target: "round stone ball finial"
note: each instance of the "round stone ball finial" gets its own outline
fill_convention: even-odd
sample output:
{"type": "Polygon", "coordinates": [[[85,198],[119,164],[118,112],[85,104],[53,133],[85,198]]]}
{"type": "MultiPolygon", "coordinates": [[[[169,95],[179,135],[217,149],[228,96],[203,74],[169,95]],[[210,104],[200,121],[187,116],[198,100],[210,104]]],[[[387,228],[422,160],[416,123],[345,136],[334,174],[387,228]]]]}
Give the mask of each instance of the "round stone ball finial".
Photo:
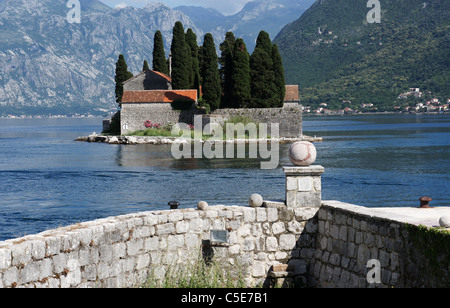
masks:
{"type": "Polygon", "coordinates": [[[209,206],[207,202],[203,201],[200,201],[198,204],[198,210],[202,211],[206,211],[207,210],[209,206]]]}
{"type": "Polygon", "coordinates": [[[264,201],[263,200],[262,196],[258,194],[254,194],[250,196],[249,203],[250,207],[254,207],[255,208],[260,207],[262,206],[264,201]]]}
{"type": "Polygon", "coordinates": [[[289,158],[292,163],[297,166],[309,166],[314,163],[317,157],[316,147],[311,142],[303,141],[299,141],[292,144],[289,150],[289,158]]]}
{"type": "Polygon", "coordinates": [[[441,227],[446,228],[450,228],[450,216],[444,216],[440,218],[439,223],[441,227]]]}

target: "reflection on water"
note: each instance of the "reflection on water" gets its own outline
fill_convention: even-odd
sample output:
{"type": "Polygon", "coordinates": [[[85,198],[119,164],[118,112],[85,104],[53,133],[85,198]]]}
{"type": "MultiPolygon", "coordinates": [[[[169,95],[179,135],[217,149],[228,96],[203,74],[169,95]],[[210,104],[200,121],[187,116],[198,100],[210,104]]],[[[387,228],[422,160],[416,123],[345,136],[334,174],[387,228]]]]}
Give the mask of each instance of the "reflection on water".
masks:
{"type": "MultiPolygon", "coordinates": [[[[259,148],[251,145],[243,145],[246,158],[239,158],[238,151],[241,152],[236,145],[233,151],[228,151],[224,145],[223,150],[223,158],[207,159],[203,153],[202,158],[194,158],[194,145],[191,146],[191,158],[174,159],[171,151],[173,146],[169,145],[163,145],[157,146],[151,145],[125,146],[121,145],[117,146],[116,162],[118,166],[127,167],[142,167],[165,168],[181,170],[214,169],[260,169],[262,162],[269,162],[271,157],[267,159],[261,158],[259,148]],[[259,157],[257,159],[249,157],[259,157]]],[[[275,149],[273,151],[269,145],[269,152],[275,157],[279,158],[279,166],[289,162],[287,155],[290,146],[286,144],[280,144],[278,153],[272,153],[275,149]]]]}

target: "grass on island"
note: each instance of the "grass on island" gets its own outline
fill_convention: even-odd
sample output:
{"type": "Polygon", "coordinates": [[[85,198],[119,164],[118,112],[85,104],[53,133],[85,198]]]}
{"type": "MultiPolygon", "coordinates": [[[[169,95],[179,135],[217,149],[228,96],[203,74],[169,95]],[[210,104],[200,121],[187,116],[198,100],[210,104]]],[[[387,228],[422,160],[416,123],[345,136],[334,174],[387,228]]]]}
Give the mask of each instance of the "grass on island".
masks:
{"type": "MultiPolygon", "coordinates": [[[[144,130],[140,130],[129,134],[131,136],[154,137],[172,137],[177,138],[182,137],[185,135],[189,135],[191,139],[199,139],[197,135],[194,130],[193,126],[190,127],[191,131],[186,134],[181,130],[178,136],[172,134],[173,124],[170,124],[165,127],[159,128],[151,127],[144,130]]],[[[257,131],[257,139],[260,136],[259,123],[257,123],[248,117],[242,116],[236,116],[225,122],[222,126],[221,125],[222,130],[221,134],[223,138],[213,138],[216,136],[207,134],[203,132],[201,138],[203,141],[212,140],[227,140],[227,124],[234,124],[232,125],[243,124],[245,128],[250,124],[255,124],[257,131]]],[[[251,137],[248,130],[244,130],[244,136],[238,136],[238,134],[235,130],[234,135],[234,139],[248,139],[251,137]]],[[[270,136],[265,137],[270,139],[270,136]]]]}
{"type": "Polygon", "coordinates": [[[178,136],[173,136],[171,131],[163,128],[162,129],[150,128],[149,129],[141,130],[128,134],[131,136],[142,136],[161,137],[176,137],[178,136]]]}

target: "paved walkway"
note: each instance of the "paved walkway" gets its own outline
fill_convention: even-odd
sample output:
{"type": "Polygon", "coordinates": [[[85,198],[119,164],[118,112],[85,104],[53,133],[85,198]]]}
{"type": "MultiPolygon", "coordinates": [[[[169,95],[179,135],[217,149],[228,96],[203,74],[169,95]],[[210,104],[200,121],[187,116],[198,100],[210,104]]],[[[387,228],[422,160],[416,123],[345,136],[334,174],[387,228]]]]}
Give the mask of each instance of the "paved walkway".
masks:
{"type": "Polygon", "coordinates": [[[326,205],[351,211],[361,214],[383,218],[415,225],[422,225],[430,227],[440,227],[439,220],[442,216],[450,216],[450,207],[432,207],[427,209],[406,207],[398,208],[393,207],[387,208],[369,208],[341,202],[337,201],[322,201],[326,205]]]}

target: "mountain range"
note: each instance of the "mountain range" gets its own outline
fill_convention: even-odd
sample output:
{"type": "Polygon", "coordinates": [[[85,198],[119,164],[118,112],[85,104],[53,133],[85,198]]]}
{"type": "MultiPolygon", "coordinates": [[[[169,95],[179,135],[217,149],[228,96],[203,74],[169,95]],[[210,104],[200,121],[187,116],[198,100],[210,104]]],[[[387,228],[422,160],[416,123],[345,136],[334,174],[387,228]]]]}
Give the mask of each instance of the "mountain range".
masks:
{"type": "Polygon", "coordinates": [[[205,33],[213,33],[217,47],[223,40],[226,32],[231,31],[246,42],[249,52],[253,50],[256,38],[261,30],[267,31],[278,46],[283,59],[287,84],[299,84],[303,105],[316,105],[326,103],[333,108],[341,108],[350,102],[354,105],[370,103],[381,111],[400,102],[399,95],[415,87],[444,101],[450,97],[450,0],[392,0],[372,1],[350,0],[287,0],[255,1],[247,3],[241,11],[231,16],[225,16],[216,10],[190,6],[172,8],[160,3],[151,3],[142,8],[126,7],[112,8],[97,0],[81,0],[81,23],[68,23],[68,0],[0,0],[0,116],[10,114],[54,114],[87,113],[100,114],[117,108],[114,90],[115,64],[120,54],[124,54],[130,71],[135,74],[141,71],[144,59],[151,63],[154,33],[158,30],[162,31],[167,56],[170,49],[173,25],[180,20],[186,29],[192,28],[201,44],[205,33]],[[371,2],[380,3],[380,23],[370,23],[368,17],[371,2]]]}
{"type": "Polygon", "coordinates": [[[349,105],[372,104],[379,110],[387,110],[406,102],[398,98],[399,94],[406,92],[411,88],[418,88],[443,102],[450,98],[450,0],[380,0],[380,22],[370,23],[373,6],[368,6],[368,1],[352,0],[339,1],[335,0],[318,0],[298,19],[285,27],[274,40],[278,45],[285,64],[286,79],[288,83],[299,84],[303,105],[317,105],[321,103],[327,103],[329,107],[342,109],[349,105]]]}
{"type": "Polygon", "coordinates": [[[212,33],[218,42],[223,41],[224,34],[228,31],[234,32],[235,36],[245,40],[248,51],[252,52],[256,44],[256,38],[261,30],[265,30],[273,39],[286,24],[299,18],[311,5],[316,0],[291,1],[293,0],[277,0],[275,1],[252,1],[247,3],[240,12],[230,16],[225,16],[215,9],[189,6],[179,6],[174,9],[181,11],[191,18],[194,23],[200,28],[206,32],[212,33]]]}
{"type": "Polygon", "coordinates": [[[280,0],[268,2],[264,1],[249,2],[241,11],[234,15],[226,16],[213,9],[185,6],[172,9],[162,3],[151,3],[142,8],[129,7],[111,8],[96,0],[80,0],[81,6],[80,23],[69,23],[67,16],[70,10],[67,0],[0,0],[0,115],[15,114],[38,114],[99,113],[116,108],[114,89],[114,70],[119,54],[124,54],[130,71],[136,73],[140,71],[144,60],[151,62],[154,34],[158,29],[163,33],[167,56],[170,49],[173,27],[176,21],[181,21],[186,29],[191,28],[197,34],[199,45],[205,33],[209,32],[214,35],[217,45],[222,41],[227,31],[232,31],[236,37],[242,37],[246,41],[249,51],[254,48],[256,38],[260,30],[266,30],[273,38],[287,23],[296,19],[312,4],[314,0],[292,1],[280,0]]]}

